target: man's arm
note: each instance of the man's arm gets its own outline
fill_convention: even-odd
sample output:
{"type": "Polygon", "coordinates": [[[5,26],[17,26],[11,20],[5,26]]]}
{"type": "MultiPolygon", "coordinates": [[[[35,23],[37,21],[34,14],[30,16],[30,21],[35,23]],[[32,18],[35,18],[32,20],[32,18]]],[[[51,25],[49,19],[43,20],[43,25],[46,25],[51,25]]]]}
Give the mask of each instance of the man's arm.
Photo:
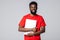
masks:
{"type": "Polygon", "coordinates": [[[42,26],[40,29],[40,31],[35,32],[34,35],[40,35],[40,34],[45,32],[45,27],[42,26]]]}
{"type": "Polygon", "coordinates": [[[40,34],[45,32],[45,27],[42,26],[40,29],[40,31],[37,31],[33,33],[29,33],[28,36],[40,35],[40,34]]]}
{"type": "Polygon", "coordinates": [[[24,28],[21,26],[19,26],[18,31],[21,32],[27,32],[31,31],[35,32],[37,30],[34,28],[24,28]]]}

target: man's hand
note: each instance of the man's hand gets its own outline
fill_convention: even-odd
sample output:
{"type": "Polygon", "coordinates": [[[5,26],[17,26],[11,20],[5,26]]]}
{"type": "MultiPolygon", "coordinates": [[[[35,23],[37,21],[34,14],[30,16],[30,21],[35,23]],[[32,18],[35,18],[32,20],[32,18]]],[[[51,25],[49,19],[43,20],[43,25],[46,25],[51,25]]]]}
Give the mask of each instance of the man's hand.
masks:
{"type": "Polygon", "coordinates": [[[35,32],[37,31],[37,28],[32,28],[32,31],[35,32]]]}
{"type": "Polygon", "coordinates": [[[35,32],[37,32],[37,28],[32,28],[32,32],[28,33],[27,36],[34,36],[35,32]]]}
{"type": "Polygon", "coordinates": [[[30,32],[32,33],[28,33],[27,36],[31,36],[30,37],[35,35],[33,34],[35,33],[30,32]]]}

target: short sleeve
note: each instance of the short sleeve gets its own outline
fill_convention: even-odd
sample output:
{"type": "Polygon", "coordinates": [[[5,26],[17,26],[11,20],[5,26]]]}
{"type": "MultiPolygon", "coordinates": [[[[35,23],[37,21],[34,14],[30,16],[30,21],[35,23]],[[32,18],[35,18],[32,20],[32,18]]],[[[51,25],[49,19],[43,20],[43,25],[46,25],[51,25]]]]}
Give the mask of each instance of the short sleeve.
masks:
{"type": "Polygon", "coordinates": [[[45,21],[44,20],[42,16],[41,19],[41,26],[45,27],[46,25],[45,21]]]}
{"type": "Polygon", "coordinates": [[[23,17],[20,21],[18,25],[24,27],[25,25],[25,17],[23,17]]]}

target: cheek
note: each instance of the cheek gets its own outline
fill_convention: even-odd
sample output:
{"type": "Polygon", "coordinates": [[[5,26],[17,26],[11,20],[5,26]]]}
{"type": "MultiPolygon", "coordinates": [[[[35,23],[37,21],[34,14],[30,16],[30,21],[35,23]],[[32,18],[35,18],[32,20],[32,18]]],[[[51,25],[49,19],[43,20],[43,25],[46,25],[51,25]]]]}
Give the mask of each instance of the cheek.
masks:
{"type": "Polygon", "coordinates": [[[34,10],[30,8],[30,11],[32,11],[34,10]]]}
{"type": "Polygon", "coordinates": [[[30,10],[33,10],[33,8],[30,8],[30,10]]]}

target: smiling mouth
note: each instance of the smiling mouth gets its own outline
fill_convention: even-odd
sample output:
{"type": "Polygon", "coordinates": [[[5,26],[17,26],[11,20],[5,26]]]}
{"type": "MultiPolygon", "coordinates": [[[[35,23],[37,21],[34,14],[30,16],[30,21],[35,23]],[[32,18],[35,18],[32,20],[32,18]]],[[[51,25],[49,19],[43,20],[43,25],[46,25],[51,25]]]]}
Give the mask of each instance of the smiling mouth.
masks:
{"type": "Polygon", "coordinates": [[[35,10],[32,10],[32,12],[35,12],[35,10]]]}

